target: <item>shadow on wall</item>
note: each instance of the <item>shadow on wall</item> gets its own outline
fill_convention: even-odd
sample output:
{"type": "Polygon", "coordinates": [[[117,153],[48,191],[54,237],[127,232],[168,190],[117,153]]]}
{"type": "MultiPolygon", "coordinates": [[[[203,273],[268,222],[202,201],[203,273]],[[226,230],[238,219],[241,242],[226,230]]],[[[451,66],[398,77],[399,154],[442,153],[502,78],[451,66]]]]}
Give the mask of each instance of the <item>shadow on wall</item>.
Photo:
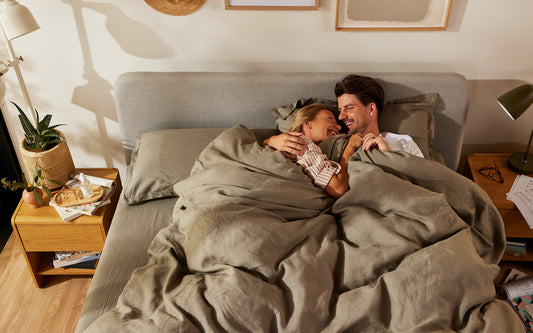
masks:
{"type": "MultiPolygon", "coordinates": [[[[86,1],[83,2],[70,0],[62,0],[72,6],[76,16],[81,16],[81,9],[91,9],[106,16],[106,29],[125,53],[138,57],[152,59],[162,59],[174,56],[176,52],[155,32],[148,26],[127,16],[118,6],[112,4],[86,1]],[[144,41],[139,44],[139,40],[144,41]]],[[[78,27],[80,31],[80,25],[84,22],[76,20],[78,27]]]]}
{"type": "Polygon", "coordinates": [[[84,72],[83,77],[86,83],[74,89],[72,97],[73,103],[94,113],[97,123],[101,147],[94,147],[99,151],[106,151],[105,157],[107,166],[113,166],[112,156],[120,156],[120,154],[114,154],[114,150],[123,151],[121,146],[109,138],[105,122],[105,118],[117,122],[115,105],[112,93],[112,84],[99,75],[93,64],[86,27],[83,16],[82,9],[89,9],[105,15],[107,30],[124,52],[142,58],[158,59],[172,57],[176,52],[166,43],[149,27],[128,17],[115,5],[104,3],[61,0],[72,7],[84,62],[84,72]],[[141,39],[144,43],[138,43],[141,39]],[[113,150],[112,154],[108,153],[113,150]]]}

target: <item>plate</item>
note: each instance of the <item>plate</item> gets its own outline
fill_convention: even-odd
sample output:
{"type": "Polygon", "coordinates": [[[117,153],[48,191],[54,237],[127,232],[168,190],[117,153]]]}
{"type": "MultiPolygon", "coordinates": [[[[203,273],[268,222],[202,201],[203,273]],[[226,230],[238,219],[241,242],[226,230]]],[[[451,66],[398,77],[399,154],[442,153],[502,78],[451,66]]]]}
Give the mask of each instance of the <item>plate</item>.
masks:
{"type": "Polygon", "coordinates": [[[63,207],[67,207],[81,205],[94,202],[99,200],[102,196],[104,192],[103,187],[99,185],[90,185],[93,194],[91,197],[87,198],[84,197],[82,192],[81,187],[78,187],[60,190],[59,192],[54,195],[53,199],[58,206],[63,207]]]}

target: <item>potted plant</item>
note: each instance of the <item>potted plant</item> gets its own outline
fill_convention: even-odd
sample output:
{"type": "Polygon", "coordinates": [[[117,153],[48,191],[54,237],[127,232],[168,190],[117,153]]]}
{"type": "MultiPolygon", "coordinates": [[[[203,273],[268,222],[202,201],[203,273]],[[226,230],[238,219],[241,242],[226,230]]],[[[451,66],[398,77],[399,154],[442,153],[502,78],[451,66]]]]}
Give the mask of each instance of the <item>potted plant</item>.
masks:
{"type": "MultiPolygon", "coordinates": [[[[35,164],[34,174],[32,180],[29,182],[26,181],[24,174],[22,176],[22,180],[23,181],[19,182],[15,180],[11,181],[6,178],[2,178],[1,182],[4,188],[14,191],[19,189],[23,189],[22,198],[30,207],[34,208],[38,208],[43,206],[43,190],[47,193],[48,197],[52,198],[51,191],[46,185],[45,179],[43,179],[42,175],[42,171],[35,164]]],[[[60,187],[68,187],[64,184],[55,180],[49,180],[53,183],[60,187]]]]}
{"type": "Polygon", "coordinates": [[[64,124],[50,125],[52,115],[48,114],[41,120],[36,109],[36,122],[35,127],[23,111],[16,103],[12,102],[19,112],[19,118],[26,137],[22,140],[20,148],[23,161],[28,171],[37,168],[42,171],[42,177],[47,188],[54,189],[58,187],[57,183],[50,181],[54,179],[64,184],[76,170],[66,141],[62,133],[55,128],[64,124]]]}

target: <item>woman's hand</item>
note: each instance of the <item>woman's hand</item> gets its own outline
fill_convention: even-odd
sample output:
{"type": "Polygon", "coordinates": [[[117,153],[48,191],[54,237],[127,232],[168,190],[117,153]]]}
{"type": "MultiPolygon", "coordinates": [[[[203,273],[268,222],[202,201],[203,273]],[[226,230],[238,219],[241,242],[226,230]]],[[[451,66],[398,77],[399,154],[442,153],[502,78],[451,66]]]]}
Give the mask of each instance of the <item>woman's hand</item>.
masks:
{"type": "Polygon", "coordinates": [[[370,133],[370,134],[365,135],[363,139],[362,150],[367,151],[376,148],[383,151],[390,151],[392,150],[385,141],[380,135],[375,135],[370,133]]]}
{"type": "Polygon", "coordinates": [[[363,143],[363,138],[361,134],[357,133],[355,133],[350,137],[346,147],[344,149],[350,151],[350,154],[353,154],[363,143]]]}
{"type": "Polygon", "coordinates": [[[286,132],[284,133],[270,137],[263,141],[263,145],[266,145],[272,148],[281,152],[287,157],[292,160],[296,160],[297,156],[303,154],[307,150],[307,146],[306,142],[302,139],[300,137],[303,133],[293,132],[286,132]]]}
{"type": "Polygon", "coordinates": [[[335,198],[338,198],[344,194],[348,190],[349,186],[349,178],[347,169],[349,160],[355,151],[361,146],[363,142],[363,138],[361,134],[357,133],[351,136],[348,141],[339,162],[341,168],[340,172],[332,177],[325,190],[330,195],[335,198]]]}

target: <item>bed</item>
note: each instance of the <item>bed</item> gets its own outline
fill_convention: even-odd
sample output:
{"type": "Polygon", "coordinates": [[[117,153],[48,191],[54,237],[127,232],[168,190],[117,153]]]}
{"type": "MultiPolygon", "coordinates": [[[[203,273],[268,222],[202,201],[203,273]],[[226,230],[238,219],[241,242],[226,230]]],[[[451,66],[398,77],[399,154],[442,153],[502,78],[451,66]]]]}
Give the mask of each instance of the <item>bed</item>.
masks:
{"type": "MultiPolygon", "coordinates": [[[[486,194],[472,182],[457,173],[468,106],[468,84],[463,76],[453,73],[362,73],[375,79],[385,88],[386,104],[380,129],[412,135],[424,154],[424,159],[400,152],[357,151],[349,161],[350,190],[336,201],[317,188],[296,164],[285,158],[282,154],[260,144],[267,137],[285,130],[294,110],[313,102],[334,103],[333,85],[349,73],[251,73],[131,72],[120,75],[115,85],[116,106],[128,168],[124,188],[76,330],[80,332],[345,332],[432,331],[507,332],[524,330],[510,307],[496,298],[493,283],[506,244],[502,220],[486,194]]],[[[326,141],[323,148],[333,160],[343,145],[342,137],[326,141]]]]}

